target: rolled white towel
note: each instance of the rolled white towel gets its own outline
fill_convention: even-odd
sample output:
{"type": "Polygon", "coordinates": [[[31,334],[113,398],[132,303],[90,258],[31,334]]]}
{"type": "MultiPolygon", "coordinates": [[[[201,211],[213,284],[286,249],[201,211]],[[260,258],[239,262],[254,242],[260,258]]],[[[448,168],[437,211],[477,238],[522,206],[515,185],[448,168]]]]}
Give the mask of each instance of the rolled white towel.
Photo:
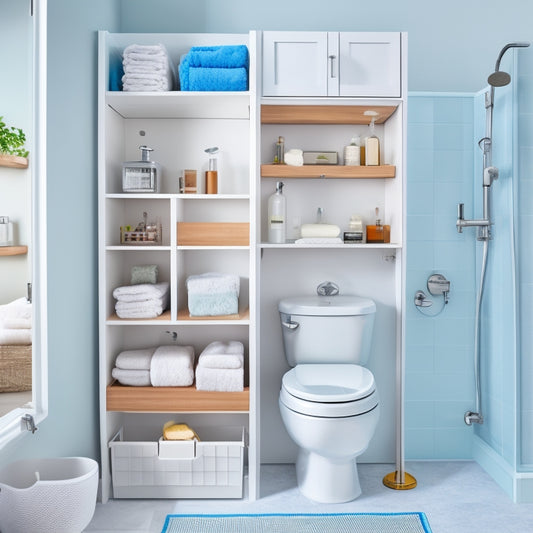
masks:
{"type": "Polygon", "coordinates": [[[32,345],[32,329],[0,329],[0,345],[32,345]]]}
{"type": "Polygon", "coordinates": [[[150,367],[150,376],[151,382],[153,387],[164,386],[191,386],[194,380],[194,348],[191,346],[183,346],[172,345],[168,346],[161,346],[156,349],[152,357],[150,367]]]}
{"type": "Polygon", "coordinates": [[[303,166],[303,151],[300,149],[292,149],[284,153],[284,160],[285,164],[292,166],[303,166]]]}
{"type": "Polygon", "coordinates": [[[133,302],[160,298],[168,294],[169,288],[169,282],[161,282],[156,284],[141,284],[129,285],[116,288],[113,292],[113,297],[118,300],[124,302],[133,302]]]}
{"type": "Polygon", "coordinates": [[[238,369],[243,367],[244,361],[244,348],[242,343],[238,341],[214,341],[203,350],[198,359],[198,366],[209,368],[230,369],[238,369]]]}
{"type": "Polygon", "coordinates": [[[301,238],[319,238],[326,237],[331,238],[338,237],[340,233],[340,227],[336,225],[332,224],[318,223],[313,224],[301,224],[301,238]]]}
{"type": "Polygon", "coordinates": [[[196,386],[197,390],[229,392],[237,392],[243,390],[244,380],[244,372],[242,368],[238,369],[217,369],[198,366],[196,369],[196,386]]]}
{"type": "Polygon", "coordinates": [[[123,385],[132,386],[151,386],[150,375],[150,371],[146,370],[142,370],[122,369],[114,367],[112,371],[112,377],[117,380],[123,385]]]}
{"type": "Polygon", "coordinates": [[[119,353],[116,358],[115,365],[117,368],[131,370],[150,370],[150,364],[155,348],[145,348],[147,349],[126,350],[119,353]]]}
{"type": "Polygon", "coordinates": [[[188,292],[195,294],[209,294],[235,292],[239,296],[240,284],[240,280],[239,276],[231,274],[227,274],[212,272],[196,275],[192,275],[187,278],[186,283],[188,292]]]}

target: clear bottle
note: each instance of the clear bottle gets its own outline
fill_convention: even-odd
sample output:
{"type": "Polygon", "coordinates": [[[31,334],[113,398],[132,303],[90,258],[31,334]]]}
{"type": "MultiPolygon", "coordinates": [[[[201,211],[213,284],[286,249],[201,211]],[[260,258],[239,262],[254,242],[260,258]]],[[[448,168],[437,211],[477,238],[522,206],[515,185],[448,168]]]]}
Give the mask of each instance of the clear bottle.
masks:
{"type": "MultiPolygon", "coordinates": [[[[218,182],[217,161],[216,157],[210,157],[208,164],[208,169],[205,174],[205,190],[206,194],[217,194],[218,190],[218,182]]],[[[205,152],[213,156],[218,153],[219,149],[218,147],[213,147],[205,150],[205,152]]]]}
{"type": "Polygon", "coordinates": [[[13,224],[9,220],[9,216],[0,216],[0,246],[13,246],[14,242],[13,241],[13,224]]]}
{"type": "Polygon", "coordinates": [[[376,166],[380,164],[380,146],[379,139],[375,133],[375,117],[372,117],[370,125],[370,135],[366,138],[365,143],[365,164],[368,166],[376,166]]]}
{"type": "Polygon", "coordinates": [[[286,199],[282,192],[283,186],[284,186],[283,182],[277,182],[275,193],[270,196],[268,200],[268,242],[277,244],[286,242],[286,199]]]}
{"type": "Polygon", "coordinates": [[[285,137],[279,136],[277,142],[275,146],[275,152],[274,163],[279,164],[283,164],[284,162],[284,138],[285,137]]]}
{"type": "Polygon", "coordinates": [[[350,145],[344,147],[344,165],[357,166],[361,164],[361,148],[360,146],[361,142],[359,137],[352,137],[350,145]]]}
{"type": "Polygon", "coordinates": [[[160,168],[159,164],[150,160],[150,153],[153,149],[143,145],[138,148],[141,150],[141,161],[128,161],[123,163],[123,179],[122,186],[123,192],[150,192],[155,193],[159,192],[160,176],[160,168]]]}

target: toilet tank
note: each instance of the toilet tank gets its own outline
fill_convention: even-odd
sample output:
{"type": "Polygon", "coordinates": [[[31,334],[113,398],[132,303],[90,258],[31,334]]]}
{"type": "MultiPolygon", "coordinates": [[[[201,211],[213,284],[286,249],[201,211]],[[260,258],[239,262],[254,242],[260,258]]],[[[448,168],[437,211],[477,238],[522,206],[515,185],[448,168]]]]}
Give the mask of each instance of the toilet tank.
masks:
{"type": "Polygon", "coordinates": [[[373,326],[376,309],[375,303],[371,299],[345,295],[333,296],[307,296],[287,298],[280,301],[278,307],[280,315],[285,355],[290,366],[306,363],[344,363],[365,365],[369,359],[373,326]]]}

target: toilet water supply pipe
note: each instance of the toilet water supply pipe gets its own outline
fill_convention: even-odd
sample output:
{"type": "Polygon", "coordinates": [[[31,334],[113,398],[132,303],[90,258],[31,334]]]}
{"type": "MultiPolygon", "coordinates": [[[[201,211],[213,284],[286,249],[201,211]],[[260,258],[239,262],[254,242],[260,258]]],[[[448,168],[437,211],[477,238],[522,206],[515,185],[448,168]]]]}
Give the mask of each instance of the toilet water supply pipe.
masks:
{"type": "Polygon", "coordinates": [[[531,43],[521,42],[506,44],[502,49],[497,59],[494,72],[488,77],[489,89],[485,94],[486,124],[486,135],[477,143],[483,152],[483,218],[476,220],[464,220],[464,204],[458,204],[458,216],[456,224],[457,229],[460,234],[464,227],[478,227],[478,240],[483,242],[482,262],[481,267],[479,285],[476,301],[474,349],[475,405],[475,411],[467,411],[464,416],[464,420],[467,425],[483,423],[481,384],[480,346],[481,338],[481,311],[483,300],[485,280],[491,236],[490,226],[493,224],[490,211],[491,203],[491,188],[493,181],[498,178],[498,169],[492,165],[492,130],[495,87],[501,87],[509,84],[511,80],[510,75],[499,70],[502,57],[509,48],[529,47],[531,43]]]}

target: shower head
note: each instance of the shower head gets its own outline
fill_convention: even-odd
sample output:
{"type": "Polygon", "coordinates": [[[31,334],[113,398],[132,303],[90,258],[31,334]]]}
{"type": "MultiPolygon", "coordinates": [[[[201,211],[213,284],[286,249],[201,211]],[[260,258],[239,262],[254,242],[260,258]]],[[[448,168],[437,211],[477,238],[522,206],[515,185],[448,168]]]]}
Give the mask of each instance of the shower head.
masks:
{"type": "Polygon", "coordinates": [[[488,79],[488,83],[493,87],[501,87],[509,84],[511,80],[510,74],[499,70],[501,60],[506,51],[510,48],[514,48],[529,47],[531,43],[527,42],[515,42],[513,43],[509,43],[502,48],[497,59],[495,67],[495,72],[489,75],[488,79]]]}

